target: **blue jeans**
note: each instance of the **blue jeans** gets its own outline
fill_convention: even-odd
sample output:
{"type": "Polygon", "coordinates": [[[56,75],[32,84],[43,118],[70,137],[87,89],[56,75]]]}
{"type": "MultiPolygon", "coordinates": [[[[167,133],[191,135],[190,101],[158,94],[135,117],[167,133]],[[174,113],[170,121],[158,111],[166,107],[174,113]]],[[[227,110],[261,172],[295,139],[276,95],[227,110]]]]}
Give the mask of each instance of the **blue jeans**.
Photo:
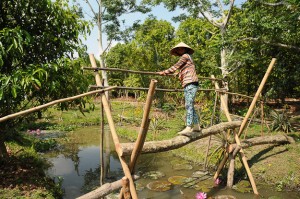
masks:
{"type": "Polygon", "coordinates": [[[192,84],[190,84],[185,87],[184,88],[185,103],[186,113],[186,124],[187,126],[191,126],[194,124],[198,124],[199,122],[199,118],[197,114],[194,106],[194,102],[197,91],[199,86],[192,84]]]}

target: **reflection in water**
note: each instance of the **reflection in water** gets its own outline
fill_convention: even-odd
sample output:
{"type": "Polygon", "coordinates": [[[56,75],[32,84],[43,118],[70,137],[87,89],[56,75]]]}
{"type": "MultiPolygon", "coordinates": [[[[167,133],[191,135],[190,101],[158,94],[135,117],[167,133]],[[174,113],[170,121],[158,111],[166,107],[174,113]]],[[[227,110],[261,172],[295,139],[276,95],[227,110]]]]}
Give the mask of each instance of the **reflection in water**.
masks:
{"type": "MultiPolygon", "coordinates": [[[[47,172],[52,176],[60,176],[64,179],[62,184],[65,194],[65,199],[73,199],[100,186],[100,158],[99,135],[99,127],[89,127],[70,135],[73,137],[77,137],[76,140],[70,140],[74,143],[64,147],[60,154],[47,158],[53,163],[53,167],[47,172]]],[[[167,180],[171,177],[180,175],[190,177],[197,171],[201,170],[200,166],[192,165],[192,169],[183,166],[186,162],[179,158],[175,157],[170,153],[159,153],[155,154],[145,154],[139,157],[135,171],[142,177],[136,183],[139,198],[148,199],[194,199],[197,192],[202,191],[180,185],[173,185],[170,191],[160,192],[151,191],[145,187],[156,178],[143,175],[152,171],[160,171],[152,173],[164,173],[158,180],[167,180]]],[[[117,180],[124,176],[123,171],[116,153],[113,149],[112,139],[107,132],[105,136],[109,141],[105,140],[105,163],[104,161],[105,171],[109,172],[105,176],[105,183],[117,180]]],[[[253,199],[254,195],[250,193],[241,193],[222,187],[212,187],[207,191],[209,196],[224,195],[233,195],[239,199],[253,199]]],[[[262,198],[267,198],[274,195],[284,199],[293,199],[300,198],[300,193],[278,193],[269,188],[262,185],[257,185],[262,198]]],[[[204,179],[213,177],[208,175],[196,178],[204,183],[204,179]]],[[[213,179],[208,181],[213,183],[213,179]]]]}

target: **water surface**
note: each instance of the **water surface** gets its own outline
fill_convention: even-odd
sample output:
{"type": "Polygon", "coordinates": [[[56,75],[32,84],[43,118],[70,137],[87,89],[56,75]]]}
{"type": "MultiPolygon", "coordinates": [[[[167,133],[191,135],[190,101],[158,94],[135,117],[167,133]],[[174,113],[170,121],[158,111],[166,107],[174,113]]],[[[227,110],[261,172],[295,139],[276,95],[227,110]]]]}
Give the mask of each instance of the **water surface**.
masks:
{"type": "MultiPolygon", "coordinates": [[[[100,185],[100,144],[99,127],[86,127],[76,131],[76,132],[67,134],[70,140],[68,145],[64,146],[61,152],[55,154],[51,153],[46,156],[53,165],[48,171],[51,176],[55,177],[59,176],[63,178],[62,187],[65,192],[64,199],[73,199],[82,195],[96,188],[100,185]]],[[[161,192],[151,191],[146,187],[148,183],[156,180],[167,180],[172,176],[182,176],[191,177],[195,171],[201,171],[202,167],[196,165],[190,164],[190,168],[179,168],[175,166],[185,161],[175,156],[169,152],[152,154],[145,154],[139,157],[135,171],[142,177],[136,182],[138,186],[138,197],[148,199],[152,198],[161,199],[193,199],[198,191],[192,188],[186,188],[180,185],[173,185],[170,191],[161,192]],[[159,171],[165,175],[158,179],[153,179],[142,176],[149,171],[159,171]]],[[[104,165],[105,175],[105,182],[112,182],[118,180],[124,176],[122,168],[120,164],[119,159],[114,149],[114,145],[107,129],[105,135],[104,155],[105,159],[104,165]]],[[[277,192],[269,186],[258,184],[258,190],[261,195],[259,198],[269,198],[272,196],[277,196],[277,198],[290,199],[300,199],[300,194],[293,192],[277,192]]],[[[227,189],[221,186],[217,186],[210,189],[207,196],[226,195],[232,195],[239,199],[250,199],[257,198],[252,193],[241,193],[231,189],[227,189]]],[[[208,174],[201,176],[199,181],[213,177],[208,174]]],[[[120,142],[127,142],[125,139],[120,142]]]]}

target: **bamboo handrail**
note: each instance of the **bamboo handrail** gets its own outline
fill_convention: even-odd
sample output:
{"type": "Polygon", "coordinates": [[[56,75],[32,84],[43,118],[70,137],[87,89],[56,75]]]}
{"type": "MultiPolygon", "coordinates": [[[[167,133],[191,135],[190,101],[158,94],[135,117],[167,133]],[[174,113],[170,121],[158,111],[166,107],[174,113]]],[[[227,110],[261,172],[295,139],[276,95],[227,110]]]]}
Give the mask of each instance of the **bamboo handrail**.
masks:
{"type": "MultiPolygon", "coordinates": [[[[137,71],[124,69],[114,68],[102,68],[96,67],[98,68],[90,67],[83,67],[83,69],[88,70],[98,71],[99,70],[111,71],[124,72],[139,74],[154,75],[161,75],[157,73],[159,72],[142,71],[137,71]]],[[[200,79],[206,79],[216,81],[223,81],[223,79],[218,78],[202,77],[197,77],[200,79]]],[[[167,74],[167,76],[176,76],[173,74],[167,74]]]]}
{"type": "MultiPolygon", "coordinates": [[[[148,91],[149,89],[150,88],[136,87],[130,87],[118,86],[114,89],[120,89],[133,90],[148,91]]],[[[156,88],[156,91],[171,92],[182,92],[185,90],[181,89],[168,89],[156,88]]],[[[216,91],[216,89],[198,89],[198,91],[216,91]]],[[[96,86],[92,85],[92,86],[89,87],[92,88],[106,88],[108,87],[102,86],[96,86]]],[[[223,90],[221,89],[219,89],[218,92],[223,92],[223,90]]]]}
{"type": "Polygon", "coordinates": [[[104,89],[87,92],[82,94],[66,98],[58,99],[60,100],[55,100],[51,102],[35,107],[22,111],[12,114],[5,116],[1,118],[0,117],[0,122],[3,122],[10,119],[20,116],[37,111],[48,107],[56,104],[68,101],[70,101],[83,97],[90,95],[99,93],[103,93],[103,92],[111,90],[116,88],[116,86],[112,86],[104,89]]]}
{"type": "MultiPolygon", "coordinates": [[[[198,91],[211,92],[216,92],[223,93],[231,95],[235,95],[251,99],[255,98],[254,97],[241,94],[232,92],[225,91],[225,89],[203,89],[199,88],[198,91]]],[[[133,87],[117,86],[116,89],[136,90],[144,91],[148,91],[149,88],[137,87],[133,87]]],[[[156,88],[156,91],[169,92],[182,92],[185,90],[181,89],[170,89],[156,88]]],[[[90,88],[108,88],[104,86],[101,86],[91,85],[90,88]]],[[[260,101],[259,99],[258,101],[260,101]]]]}
{"type": "MultiPolygon", "coordinates": [[[[126,177],[128,178],[129,182],[130,192],[132,196],[133,199],[138,199],[137,194],[131,174],[130,170],[123,156],[122,151],[119,140],[118,135],[117,135],[113,119],[109,105],[108,100],[105,95],[101,95],[103,96],[101,97],[104,109],[108,122],[113,140],[115,147],[115,149],[117,153],[123,170],[126,177]]],[[[95,77],[97,85],[98,86],[102,86],[102,85],[99,73],[98,72],[94,72],[95,77]]],[[[96,68],[97,67],[95,59],[93,54],[90,54],[89,56],[92,66],[92,67],[96,68]]]]}

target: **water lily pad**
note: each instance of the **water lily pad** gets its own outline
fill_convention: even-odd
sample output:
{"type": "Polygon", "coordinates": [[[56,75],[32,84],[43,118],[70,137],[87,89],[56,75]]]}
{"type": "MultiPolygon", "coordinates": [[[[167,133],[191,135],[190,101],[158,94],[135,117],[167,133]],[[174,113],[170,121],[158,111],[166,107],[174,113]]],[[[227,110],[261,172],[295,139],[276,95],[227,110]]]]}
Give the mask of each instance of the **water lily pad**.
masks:
{"type": "Polygon", "coordinates": [[[196,178],[188,178],[184,180],[183,187],[188,188],[194,187],[198,182],[198,179],[196,178]]]}
{"type": "Polygon", "coordinates": [[[147,188],[153,191],[164,192],[162,191],[167,191],[171,189],[171,185],[172,185],[170,182],[166,181],[152,181],[154,182],[149,182],[151,183],[147,184],[147,188]]]}
{"type": "Polygon", "coordinates": [[[208,174],[208,172],[206,171],[197,171],[193,173],[192,176],[192,177],[197,178],[203,177],[204,176],[208,174]]]}
{"type": "Polygon", "coordinates": [[[211,179],[206,179],[208,180],[204,180],[199,182],[193,186],[194,189],[200,191],[204,192],[208,192],[211,191],[211,190],[214,186],[214,181],[211,179]]]}
{"type": "Polygon", "coordinates": [[[173,169],[176,170],[189,170],[193,169],[192,165],[187,163],[183,163],[185,164],[177,164],[173,165],[173,169]]]}
{"type": "Polygon", "coordinates": [[[215,196],[212,198],[217,199],[236,199],[236,197],[231,195],[217,195],[219,196],[215,196]]]}
{"type": "Polygon", "coordinates": [[[145,178],[155,179],[153,180],[155,180],[165,176],[165,174],[163,172],[159,171],[150,171],[143,174],[144,179],[145,178]]]}
{"type": "Polygon", "coordinates": [[[185,181],[187,178],[188,177],[182,176],[172,176],[168,178],[168,181],[173,184],[176,185],[182,185],[185,181]]]}

